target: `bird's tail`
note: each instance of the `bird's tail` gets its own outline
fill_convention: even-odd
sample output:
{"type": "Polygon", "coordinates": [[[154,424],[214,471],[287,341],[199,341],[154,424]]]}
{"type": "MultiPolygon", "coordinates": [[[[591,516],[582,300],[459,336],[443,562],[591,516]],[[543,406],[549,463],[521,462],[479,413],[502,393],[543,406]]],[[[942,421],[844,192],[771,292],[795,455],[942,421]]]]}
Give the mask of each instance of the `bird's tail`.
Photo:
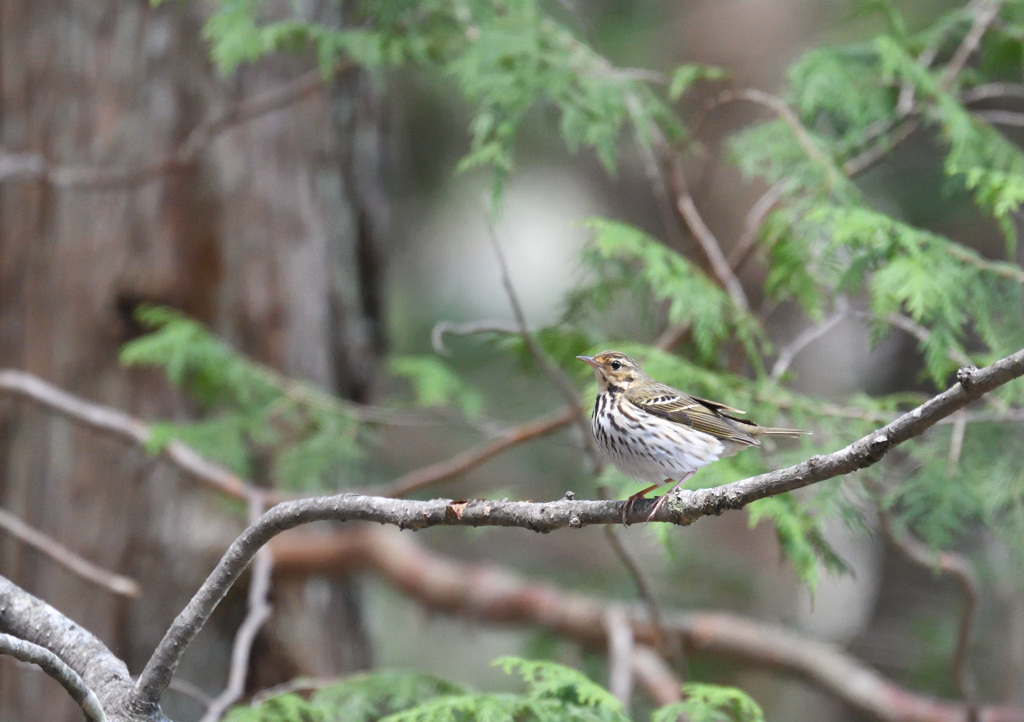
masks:
{"type": "Polygon", "coordinates": [[[811,431],[787,428],[767,427],[758,426],[753,435],[758,436],[771,436],[796,437],[804,435],[812,435],[811,431]]]}

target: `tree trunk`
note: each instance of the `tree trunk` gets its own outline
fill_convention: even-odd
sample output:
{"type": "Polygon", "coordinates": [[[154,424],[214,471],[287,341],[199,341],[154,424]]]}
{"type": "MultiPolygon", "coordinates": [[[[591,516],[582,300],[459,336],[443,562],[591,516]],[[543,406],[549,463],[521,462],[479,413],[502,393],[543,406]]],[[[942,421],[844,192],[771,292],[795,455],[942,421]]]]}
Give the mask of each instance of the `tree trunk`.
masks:
{"type": "MultiPolygon", "coordinates": [[[[192,162],[128,184],[68,186],[65,175],[30,172],[0,178],[0,366],[25,369],[86,398],[147,418],[187,418],[189,406],[156,372],[119,369],[117,350],[135,332],[130,312],[140,302],[168,303],[200,318],[240,350],[275,368],[352,397],[364,397],[380,351],[377,228],[381,213],[375,168],[377,135],[372,94],[358,75],[229,129],[204,146],[192,162]]],[[[0,505],[101,566],[133,576],[143,585],[142,598],[127,602],[62,571],[40,554],[0,537],[0,572],[93,631],[137,673],[168,626],[244,521],[179,474],[136,450],[23,403],[0,399],[0,505]]],[[[223,81],[209,64],[196,5],[50,0],[34,3],[0,0],[0,139],[5,153],[36,153],[54,166],[139,167],[171,156],[196,125],[234,102],[279,87],[305,70],[299,60],[273,60],[223,81]]],[[[351,584],[323,584],[316,595],[283,588],[276,595],[274,623],[288,634],[263,636],[261,660],[274,662],[254,670],[266,682],[295,672],[325,674],[367,666],[368,653],[359,615],[358,593],[351,584]],[[308,633],[320,640],[326,628],[335,642],[332,653],[311,657],[308,633]]],[[[0,660],[0,720],[79,720],[82,714],[42,673],[0,660]]],[[[244,590],[237,590],[184,659],[177,676],[216,694],[225,677],[232,636],[244,609],[244,590]]],[[[170,692],[163,708],[177,720],[197,717],[197,704],[170,692]]]]}

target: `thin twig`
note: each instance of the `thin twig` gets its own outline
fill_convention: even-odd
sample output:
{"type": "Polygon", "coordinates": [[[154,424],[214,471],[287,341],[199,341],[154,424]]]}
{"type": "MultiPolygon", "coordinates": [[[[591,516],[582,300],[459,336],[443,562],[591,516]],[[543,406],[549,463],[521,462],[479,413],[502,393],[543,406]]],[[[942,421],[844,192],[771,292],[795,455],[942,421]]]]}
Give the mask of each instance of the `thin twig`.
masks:
{"type": "Polygon", "coordinates": [[[969,719],[977,719],[977,695],[974,681],[968,667],[968,660],[979,597],[980,582],[972,565],[966,557],[949,551],[935,552],[917,538],[908,533],[896,534],[888,514],[880,508],[879,515],[881,529],[888,539],[909,559],[919,565],[951,576],[960,588],[964,600],[961,608],[956,646],[951,659],[951,675],[970,712],[969,719]]]}
{"type": "Polygon", "coordinates": [[[994,261],[983,258],[975,252],[956,243],[947,243],[944,250],[957,259],[970,264],[981,270],[991,273],[997,276],[1011,280],[1024,286],[1024,269],[1007,262],[994,261]]]}
{"type": "Polygon", "coordinates": [[[974,20],[971,27],[965,35],[957,49],[944,69],[941,80],[941,86],[943,90],[950,90],[971,56],[978,48],[984,35],[998,14],[1000,9],[1003,4],[1003,0],[977,0],[971,3],[975,10],[974,20]]]}
{"type": "Polygon", "coordinates": [[[1024,99],[1024,85],[1015,83],[999,82],[993,82],[976,86],[962,90],[960,95],[962,102],[969,103],[1000,98],[1009,98],[1024,99]]]}
{"type": "Polygon", "coordinates": [[[797,355],[810,345],[827,334],[841,322],[848,317],[849,313],[846,302],[840,298],[839,308],[834,314],[821,323],[804,329],[784,347],[780,351],[770,373],[770,381],[777,381],[784,375],[797,355]]]}
{"type": "Polygon", "coordinates": [[[618,607],[609,607],[603,619],[607,640],[608,678],[608,690],[628,709],[631,701],[633,688],[633,659],[635,646],[633,631],[624,610],[618,607]]]}
{"type": "MultiPolygon", "coordinates": [[[[408,472],[386,485],[367,488],[364,492],[388,496],[402,496],[472,470],[498,454],[517,445],[569,426],[580,414],[580,406],[575,406],[502,431],[495,437],[443,461],[408,472]]],[[[151,428],[143,421],[110,407],[93,403],[65,391],[26,372],[14,370],[0,370],[0,394],[9,393],[28,399],[90,428],[116,436],[147,449],[151,436],[151,428]]],[[[160,456],[199,482],[232,498],[247,502],[253,498],[261,499],[267,507],[292,497],[274,490],[257,487],[224,467],[206,458],[183,442],[172,440],[161,449],[160,456]]]]}
{"type": "Polygon", "coordinates": [[[432,329],[430,335],[432,348],[436,354],[443,356],[450,356],[450,351],[445,347],[444,336],[449,334],[459,336],[470,335],[482,333],[496,333],[504,335],[519,334],[520,330],[516,324],[497,320],[479,320],[470,322],[460,323],[445,321],[437,322],[432,329]]]}
{"type": "MultiPolygon", "coordinates": [[[[510,272],[493,220],[488,221],[489,238],[499,266],[502,283],[511,307],[524,344],[539,367],[553,383],[566,402],[568,408],[578,408],[580,404],[580,394],[564,373],[554,366],[531,332],[521,303],[512,281],[510,272]]],[[[597,459],[597,449],[588,420],[581,414],[576,414],[576,420],[581,429],[588,453],[593,458],[597,459]]]]}
{"type": "Polygon", "coordinates": [[[116,594],[134,599],[140,595],[140,588],[136,581],[128,577],[111,572],[94,564],[58,542],[50,536],[36,529],[5,509],[0,508],[0,528],[15,538],[38,551],[64,568],[88,582],[116,594]]]}
{"type": "Polygon", "coordinates": [[[0,655],[7,655],[24,662],[36,665],[62,686],[85,713],[87,717],[97,722],[106,722],[106,717],[96,693],[87,686],[82,677],[55,654],[44,647],[4,633],[0,633],[0,655]]]}
{"type": "Polygon", "coordinates": [[[737,273],[750,256],[756,246],[760,230],[767,216],[778,203],[781,198],[782,182],[770,186],[749,209],[745,219],[744,228],[735,245],[731,248],[727,258],[730,268],[737,273]]]}
{"type": "Polygon", "coordinates": [[[972,115],[989,123],[995,125],[1001,125],[1013,127],[1024,127],[1024,113],[1004,110],[993,109],[991,110],[984,110],[972,111],[972,115]]]}
{"type": "Polygon", "coordinates": [[[874,143],[858,154],[847,159],[842,165],[842,169],[845,174],[852,178],[864,172],[879,162],[896,147],[912,135],[920,126],[920,119],[914,116],[908,116],[897,124],[891,131],[883,131],[885,142],[874,143]]]}
{"type": "Polygon", "coordinates": [[[951,435],[947,469],[950,474],[954,472],[959,463],[965,437],[967,422],[967,415],[962,409],[951,417],[953,427],[951,435]]]}
{"type": "Polygon", "coordinates": [[[607,539],[616,556],[631,577],[643,600],[653,626],[657,633],[656,646],[674,665],[680,673],[686,675],[687,671],[687,662],[684,651],[678,643],[673,643],[672,637],[665,632],[661,607],[653,590],[646,576],[624,546],[619,538],[615,527],[606,526],[604,530],[607,539]]]}
{"type": "Polygon", "coordinates": [[[725,103],[737,100],[750,102],[761,105],[770,109],[787,125],[803,151],[811,159],[823,167],[828,177],[830,186],[838,183],[840,175],[834,160],[823,153],[809,132],[789,105],[779,97],[755,88],[723,91],[718,97],[717,103],[725,103]]]}
{"type": "MultiPolygon", "coordinates": [[[[109,433],[146,449],[151,439],[151,428],[143,421],[110,407],[93,403],[65,391],[27,372],[16,370],[0,370],[0,392],[19,395],[96,430],[109,433]]],[[[280,500],[273,492],[259,489],[224,467],[207,459],[182,442],[171,440],[161,450],[160,455],[194,478],[230,497],[245,501],[255,495],[266,498],[268,505],[280,500]]]]}
{"type": "MultiPolygon", "coordinates": [[[[678,249],[683,248],[684,239],[676,217],[676,209],[657,157],[649,139],[644,137],[640,132],[643,110],[640,102],[634,93],[627,93],[626,102],[633,125],[633,140],[639,156],[643,170],[656,203],[659,214],[670,245],[678,249]]],[[[664,146],[668,141],[660,131],[656,131],[655,138],[664,146]]]]}
{"type": "MultiPolygon", "coordinates": [[[[211,702],[201,722],[217,722],[224,714],[244,693],[252,645],[259,630],[271,614],[272,609],[268,600],[273,562],[272,548],[264,545],[257,553],[252,564],[252,572],[248,594],[248,611],[235,636],[233,645],[227,685],[223,691],[211,702]]],[[[254,499],[249,502],[249,520],[250,524],[256,521],[265,509],[260,500],[254,499]]]]}
{"type": "MultiPolygon", "coordinates": [[[[894,327],[914,337],[920,344],[925,345],[930,341],[931,333],[928,329],[905,315],[893,312],[885,316],[885,322],[894,327]]],[[[947,347],[946,352],[949,359],[960,366],[970,366],[973,362],[970,357],[954,347],[947,347]]],[[[875,320],[874,315],[864,311],[849,311],[850,314],[869,323],[875,320]]]]}
{"type": "Polygon", "coordinates": [[[521,443],[543,436],[570,425],[580,416],[580,406],[576,405],[565,409],[555,415],[542,417],[504,431],[494,439],[487,440],[448,459],[406,473],[386,485],[367,488],[365,492],[387,497],[401,497],[435,484],[471,471],[498,454],[521,443]]]}
{"type": "Polygon", "coordinates": [[[294,678],[279,685],[264,689],[253,695],[250,706],[255,707],[274,697],[280,696],[285,694],[309,690],[317,690],[337,685],[340,680],[336,677],[323,678],[319,677],[303,677],[294,678]]]}
{"type": "Polygon", "coordinates": [[[738,309],[749,310],[750,304],[742,285],[726,259],[718,240],[704,221],[689,191],[681,163],[674,151],[666,146],[663,154],[668,165],[669,181],[672,191],[675,196],[677,212],[693,233],[706,257],[718,282],[727,292],[738,309]]]}
{"type": "MultiPolygon", "coordinates": [[[[682,700],[681,690],[682,682],[659,654],[652,647],[645,645],[636,645],[633,656],[633,672],[638,682],[643,688],[651,699],[659,706],[667,705],[682,700]]],[[[675,639],[680,639],[680,635],[673,635],[675,639]]]]}

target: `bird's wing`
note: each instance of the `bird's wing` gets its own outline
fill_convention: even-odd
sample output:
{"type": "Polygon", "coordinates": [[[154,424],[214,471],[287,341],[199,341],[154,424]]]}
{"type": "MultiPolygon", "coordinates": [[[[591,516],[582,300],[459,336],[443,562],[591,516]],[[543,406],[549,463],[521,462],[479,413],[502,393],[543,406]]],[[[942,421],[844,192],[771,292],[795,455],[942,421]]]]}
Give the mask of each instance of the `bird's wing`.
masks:
{"type": "Polygon", "coordinates": [[[690,396],[664,384],[653,384],[647,388],[630,394],[630,401],[647,412],[677,423],[688,425],[699,431],[722,439],[750,445],[758,444],[755,438],[742,430],[741,425],[748,422],[732,418],[722,412],[744,413],[725,405],[690,396]]]}

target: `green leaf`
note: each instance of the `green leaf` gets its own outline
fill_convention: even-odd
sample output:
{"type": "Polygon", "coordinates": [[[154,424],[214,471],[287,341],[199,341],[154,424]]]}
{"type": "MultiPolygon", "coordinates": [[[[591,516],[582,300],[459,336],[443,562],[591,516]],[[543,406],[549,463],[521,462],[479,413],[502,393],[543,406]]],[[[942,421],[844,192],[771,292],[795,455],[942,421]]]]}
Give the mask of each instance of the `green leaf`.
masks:
{"type": "Polygon", "coordinates": [[[528,687],[527,697],[534,699],[556,699],[567,703],[604,710],[616,718],[625,716],[621,702],[608,691],[577,670],[553,662],[541,660],[528,660],[512,656],[506,656],[496,660],[491,664],[500,668],[507,674],[518,674],[524,681],[528,687]]]}
{"type": "Polygon", "coordinates": [[[406,379],[412,385],[418,404],[425,407],[441,407],[454,404],[469,418],[477,418],[482,411],[483,401],[479,392],[465,384],[461,377],[443,361],[435,356],[422,355],[416,356],[411,355],[391,358],[388,365],[391,372],[406,379]]]}
{"type": "Polygon", "coordinates": [[[827,571],[838,574],[847,572],[848,568],[823,537],[820,519],[799,504],[793,495],[788,493],[759,500],[747,506],[748,522],[751,529],[766,519],[773,524],[780,547],[784,555],[792,564],[798,576],[811,592],[815,592],[819,577],[819,568],[823,566],[827,571]]]}
{"type": "Polygon", "coordinates": [[[570,318],[585,305],[594,311],[601,312],[608,310],[620,291],[648,290],[653,297],[665,304],[667,320],[673,325],[689,328],[699,358],[706,362],[713,362],[724,343],[739,340],[747,352],[752,363],[760,365],[764,336],[759,324],[747,311],[736,306],[726,292],[687,259],[630,225],[593,217],[585,223],[595,234],[583,252],[583,261],[598,274],[598,281],[577,290],[570,302],[570,318]]]}
{"type": "Polygon", "coordinates": [[[765,722],[764,713],[754,700],[741,690],[731,687],[700,683],[686,683],[683,688],[686,699],[657,709],[651,716],[651,722],[676,722],[682,715],[690,722],[765,722]]]}
{"type": "Polygon", "coordinates": [[[727,71],[721,68],[697,63],[689,63],[677,67],[672,73],[669,84],[668,97],[673,101],[677,101],[688,89],[701,80],[717,80],[727,77],[727,71]]]}
{"type": "Polygon", "coordinates": [[[290,693],[271,698],[257,707],[238,706],[232,709],[225,717],[225,722],[329,722],[329,718],[320,710],[294,693],[290,693]]]}

